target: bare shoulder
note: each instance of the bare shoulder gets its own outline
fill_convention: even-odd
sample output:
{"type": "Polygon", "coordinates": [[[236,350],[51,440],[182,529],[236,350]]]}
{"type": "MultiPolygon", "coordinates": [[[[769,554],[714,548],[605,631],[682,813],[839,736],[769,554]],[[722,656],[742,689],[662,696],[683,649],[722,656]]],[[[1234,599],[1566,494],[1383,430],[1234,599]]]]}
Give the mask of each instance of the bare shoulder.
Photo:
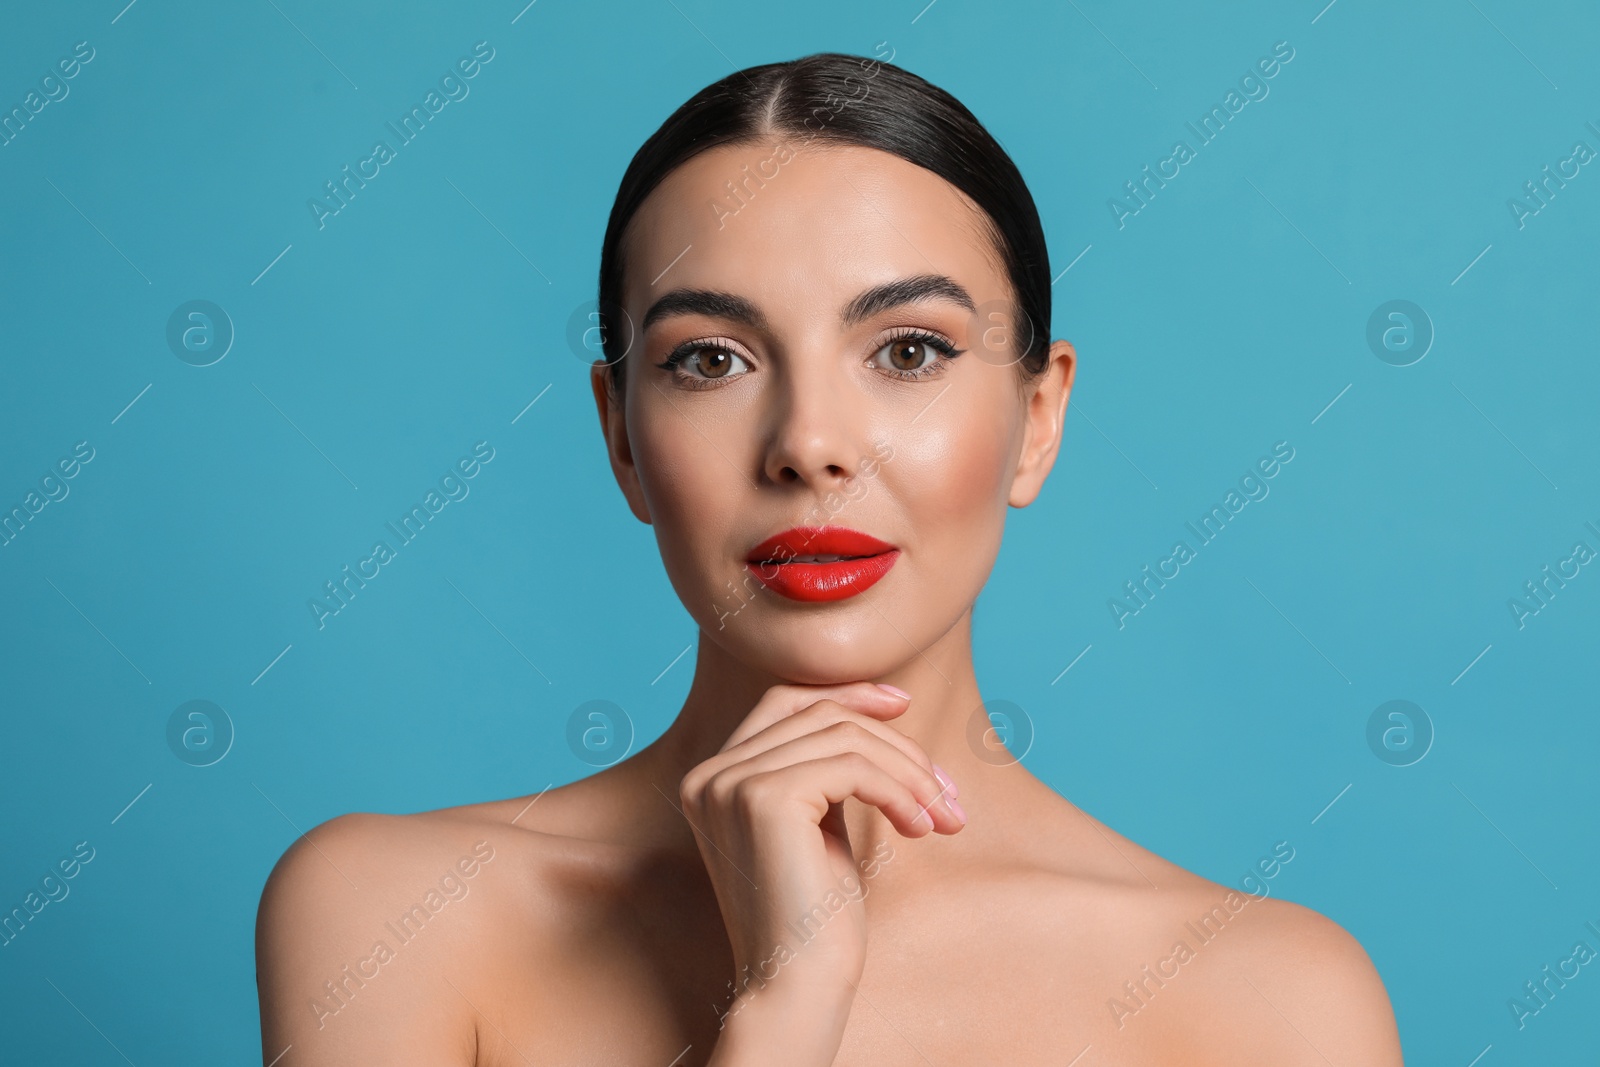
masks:
{"type": "Polygon", "coordinates": [[[1248,901],[1249,921],[1239,924],[1215,983],[1211,1013],[1233,1036],[1238,1057],[1256,1056],[1277,1064],[1323,1065],[1328,1061],[1399,1067],[1402,1058],[1396,1023],[1387,991],[1369,956],[1355,937],[1333,920],[1312,909],[1286,900],[1268,898],[1248,901]]]}
{"type": "Polygon", "coordinates": [[[1192,1064],[1271,1063],[1280,1067],[1324,1067],[1328,1062],[1397,1067],[1402,1063],[1396,1025],[1385,987],[1365,950],[1343,926],[1314,910],[1271,895],[1273,884],[1252,871],[1239,886],[1224,885],[1187,872],[1143,896],[1143,914],[1128,926],[1147,948],[1123,967],[1122,983],[1107,1004],[1107,1020],[1121,1032],[1125,1024],[1154,1015],[1164,1023],[1147,1031],[1155,1046],[1192,1064]]]}
{"type": "Polygon", "coordinates": [[[1093,1004],[1109,1040],[1126,1051],[1130,1062],[1144,1058],[1197,1065],[1251,1063],[1324,1067],[1327,1062],[1396,1067],[1403,1062],[1394,1016],[1383,982],[1362,944],[1338,923],[1314,910],[1281,898],[1284,868],[1291,867],[1296,849],[1284,840],[1243,861],[1232,885],[1206,879],[1142,847],[1061,797],[1059,804],[1046,804],[1049,848],[1033,850],[1029,859],[1059,892],[1048,894],[1053,909],[1079,915],[1091,933],[1077,933],[1071,950],[1092,963],[1093,985],[1078,991],[1093,1004]]]}
{"type": "Polygon", "coordinates": [[[405,1064],[473,1064],[480,1053],[480,1009],[487,1009],[494,977],[516,952],[538,954],[538,926],[526,920],[530,884],[537,883],[538,857],[548,849],[546,836],[514,825],[512,801],[502,801],[406,815],[346,814],[322,823],[294,841],[277,862],[263,888],[256,923],[257,983],[261,1006],[264,1063],[293,1047],[282,1063],[296,1067],[355,1062],[405,1064]]]}

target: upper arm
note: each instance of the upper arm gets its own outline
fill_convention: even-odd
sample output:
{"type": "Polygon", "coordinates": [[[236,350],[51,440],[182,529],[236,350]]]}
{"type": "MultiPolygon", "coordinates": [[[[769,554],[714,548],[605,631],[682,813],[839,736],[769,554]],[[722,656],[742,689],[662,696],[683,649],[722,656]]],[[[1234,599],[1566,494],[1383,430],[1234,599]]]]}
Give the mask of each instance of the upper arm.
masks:
{"type": "Polygon", "coordinates": [[[1291,1067],[1327,1067],[1328,1062],[1369,1067],[1400,1067],[1402,1060],[1396,1022],[1385,987],[1369,957],[1357,940],[1336,922],[1308,908],[1278,899],[1250,904],[1261,908],[1254,923],[1239,928],[1250,931],[1245,951],[1236,956],[1233,967],[1240,996],[1252,1004],[1246,1015],[1270,1062],[1291,1067]]]}
{"type": "Polygon", "coordinates": [[[427,880],[394,831],[395,816],[345,815],[319,825],[289,847],[271,872],[262,894],[256,924],[256,960],[264,1062],[293,1067],[362,1063],[417,1065],[473,1064],[475,1057],[474,1024],[460,997],[445,980],[439,950],[450,948],[448,938],[419,938],[413,943],[401,942],[392,924],[405,910],[414,882],[427,880]]]}

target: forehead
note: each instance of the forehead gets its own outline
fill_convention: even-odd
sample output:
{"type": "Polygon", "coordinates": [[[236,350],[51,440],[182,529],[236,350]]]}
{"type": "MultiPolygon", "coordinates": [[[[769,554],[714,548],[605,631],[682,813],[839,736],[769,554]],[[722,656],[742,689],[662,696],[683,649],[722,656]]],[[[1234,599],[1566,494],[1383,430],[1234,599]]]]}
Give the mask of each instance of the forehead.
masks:
{"type": "Polygon", "coordinates": [[[675,287],[700,287],[741,293],[766,306],[774,321],[782,321],[784,311],[809,317],[823,309],[833,312],[863,288],[911,275],[946,274],[966,287],[978,302],[1005,298],[1010,288],[985,216],[972,200],[945,179],[890,153],[862,146],[810,143],[793,134],[774,134],[758,143],[720,147],[697,155],[667,176],[641,205],[624,238],[625,304],[636,317],[659,295],[675,287]]]}

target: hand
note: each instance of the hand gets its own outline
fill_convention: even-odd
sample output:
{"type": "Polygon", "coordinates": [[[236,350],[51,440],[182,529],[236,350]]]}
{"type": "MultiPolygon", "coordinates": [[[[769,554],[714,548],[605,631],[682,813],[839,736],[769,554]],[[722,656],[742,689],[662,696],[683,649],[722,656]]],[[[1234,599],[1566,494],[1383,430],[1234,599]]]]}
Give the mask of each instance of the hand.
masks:
{"type": "Polygon", "coordinates": [[[768,690],[716,755],[691,769],[680,785],[680,798],[713,885],[734,955],[736,999],[723,1023],[743,1037],[758,1034],[762,1062],[776,1062],[775,1051],[795,1064],[830,1064],[837,1051],[866,952],[864,891],[841,811],[847,796],[878,808],[901,835],[917,838],[934,831],[953,835],[964,825],[923,748],[884,721],[904,713],[908,700],[874,684],[861,682],[835,686],[777,685],[768,690]]]}

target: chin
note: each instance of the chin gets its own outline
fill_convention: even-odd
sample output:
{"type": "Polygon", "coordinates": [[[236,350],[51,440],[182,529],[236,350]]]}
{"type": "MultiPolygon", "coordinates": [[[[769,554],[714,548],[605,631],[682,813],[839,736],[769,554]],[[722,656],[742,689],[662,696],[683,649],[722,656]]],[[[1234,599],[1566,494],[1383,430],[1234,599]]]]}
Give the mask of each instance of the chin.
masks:
{"type": "Polygon", "coordinates": [[[751,667],[795,684],[839,684],[881,677],[901,667],[912,651],[892,629],[884,636],[881,619],[874,615],[867,625],[835,626],[822,621],[751,619],[736,633],[734,619],[724,631],[706,630],[733,657],[751,667]]]}

